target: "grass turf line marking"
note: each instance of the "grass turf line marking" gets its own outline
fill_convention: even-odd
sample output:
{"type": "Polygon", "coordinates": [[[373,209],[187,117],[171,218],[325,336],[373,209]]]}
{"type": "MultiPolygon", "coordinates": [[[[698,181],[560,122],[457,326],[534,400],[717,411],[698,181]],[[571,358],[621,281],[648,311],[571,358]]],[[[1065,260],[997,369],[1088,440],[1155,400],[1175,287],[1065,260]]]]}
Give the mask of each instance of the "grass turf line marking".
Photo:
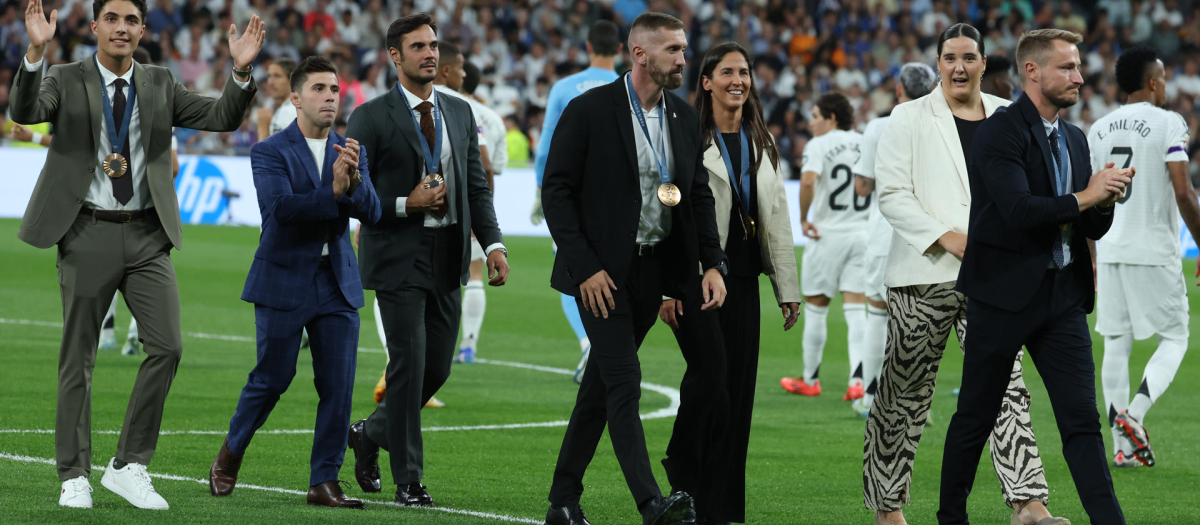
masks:
{"type": "MultiPolygon", "coordinates": [[[[434,507],[421,507],[415,510],[437,511],[508,522],[525,523],[536,525],[543,523],[543,521],[499,514],[444,507],[432,506],[434,507]]],[[[0,452],[0,459],[6,459],[20,462],[56,465],[56,460],[0,452]]],[[[248,484],[237,484],[237,488],[273,492],[292,495],[306,496],[307,492],[289,489],[248,484]]],[[[207,485],[207,480],[157,473],[149,473],[150,477],[164,480],[192,482],[207,485]]],[[[360,498],[366,503],[404,508],[410,508],[393,501],[383,501],[360,498]]],[[[92,465],[92,471],[105,471],[107,467],[92,465]]]]}
{"type": "MultiPolygon", "coordinates": [[[[568,426],[569,420],[546,422],[480,425],[472,426],[448,426],[423,428],[422,432],[487,430],[497,430],[557,427],[568,426]]],[[[640,387],[666,396],[670,402],[668,406],[647,414],[639,414],[642,420],[666,418],[676,416],[680,403],[680,394],[678,389],[646,382],[642,382],[640,387]]],[[[485,359],[479,358],[476,362],[486,364],[531,370],[570,376],[574,375],[574,370],[507,361],[485,359]]],[[[186,332],[189,337],[240,342],[257,342],[254,338],[230,335],[186,332]]],[[[16,319],[0,318],[0,324],[17,324],[60,328],[63,323],[16,319]]],[[[183,431],[160,431],[160,435],[224,435],[226,430],[185,430],[183,431]]],[[[37,429],[28,430],[8,429],[0,429],[0,434],[30,434],[53,433],[53,430],[37,429]]],[[[313,430],[260,430],[255,434],[311,434],[313,430]]],[[[359,347],[357,351],[367,353],[386,353],[382,349],[359,347]]],[[[117,435],[120,431],[108,430],[99,430],[92,433],[117,435]]]]}

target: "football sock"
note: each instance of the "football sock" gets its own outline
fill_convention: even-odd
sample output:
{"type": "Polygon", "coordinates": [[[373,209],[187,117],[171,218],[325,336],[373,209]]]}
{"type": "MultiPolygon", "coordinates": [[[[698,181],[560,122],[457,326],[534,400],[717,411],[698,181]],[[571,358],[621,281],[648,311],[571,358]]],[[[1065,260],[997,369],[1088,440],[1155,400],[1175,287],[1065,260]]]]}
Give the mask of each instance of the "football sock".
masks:
{"type": "Polygon", "coordinates": [[[1113,423],[1117,415],[1128,408],[1129,392],[1129,361],[1132,349],[1133,337],[1129,334],[1118,336],[1106,336],[1104,342],[1104,353],[1102,367],[1102,384],[1107,410],[1108,421],[1113,435],[1114,449],[1119,449],[1123,434],[1113,423]]]}
{"type": "Polygon", "coordinates": [[[1138,390],[1128,408],[1129,415],[1138,421],[1143,422],[1147,412],[1153,404],[1165,391],[1172,381],[1187,350],[1187,339],[1172,339],[1159,335],[1159,347],[1152,356],[1146,366],[1142,382],[1138,390]]]}
{"type": "Polygon", "coordinates": [[[818,378],[824,347],[827,337],[827,328],[826,323],[829,306],[816,306],[806,303],[802,343],[804,366],[803,381],[811,386],[818,378]]]}
{"type": "Polygon", "coordinates": [[[849,385],[862,382],[863,376],[863,363],[864,329],[867,322],[865,313],[867,304],[863,303],[843,303],[844,317],[848,327],[847,340],[850,374],[849,385]]]}
{"type": "Polygon", "coordinates": [[[472,280],[467,283],[462,300],[463,313],[462,318],[462,340],[459,348],[475,348],[477,344],[486,309],[486,295],[482,280],[472,280]]]}

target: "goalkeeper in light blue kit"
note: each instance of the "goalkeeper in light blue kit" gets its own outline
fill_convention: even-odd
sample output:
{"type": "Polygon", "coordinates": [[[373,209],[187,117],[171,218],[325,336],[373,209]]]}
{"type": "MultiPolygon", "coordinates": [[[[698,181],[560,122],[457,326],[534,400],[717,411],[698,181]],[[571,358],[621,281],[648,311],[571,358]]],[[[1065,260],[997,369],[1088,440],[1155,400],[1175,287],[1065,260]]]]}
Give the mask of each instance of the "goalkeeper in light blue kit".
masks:
{"type": "MultiPolygon", "coordinates": [[[[615,60],[622,48],[619,29],[613,22],[603,20],[598,22],[589,30],[587,46],[590,67],[584,71],[565,77],[554,84],[550,92],[540,140],[537,147],[535,166],[537,189],[531,219],[534,225],[540,225],[544,219],[541,198],[541,186],[551,142],[557,122],[570,101],[591,88],[611,83],[619,78],[615,71],[615,60]]],[[[574,375],[574,380],[577,384],[581,382],[590,351],[590,343],[580,319],[578,310],[573,297],[562,295],[562,308],[580,343],[582,356],[574,375]]]]}

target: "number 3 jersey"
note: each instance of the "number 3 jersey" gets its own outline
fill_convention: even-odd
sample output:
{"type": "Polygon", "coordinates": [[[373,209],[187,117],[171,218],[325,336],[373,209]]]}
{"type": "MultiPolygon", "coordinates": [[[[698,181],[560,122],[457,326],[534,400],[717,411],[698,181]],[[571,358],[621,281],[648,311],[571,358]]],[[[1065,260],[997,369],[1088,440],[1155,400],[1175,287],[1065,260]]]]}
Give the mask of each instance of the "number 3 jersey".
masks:
{"type": "Polygon", "coordinates": [[[816,225],[819,234],[824,236],[830,233],[850,232],[859,233],[865,232],[871,197],[858,197],[855,191],[853,168],[860,159],[862,135],[854,131],[834,130],[809,141],[804,149],[801,172],[814,172],[818,174],[814,189],[814,197],[808,220],[816,225]]]}
{"type": "Polygon", "coordinates": [[[1118,168],[1136,167],[1136,173],[1123,198],[1117,203],[1112,227],[1097,244],[1098,262],[1143,265],[1178,264],[1181,259],[1179,213],[1166,163],[1179,161],[1187,162],[1188,126],[1178,113],[1161,109],[1147,102],[1126,105],[1096,121],[1091,128],[1088,137],[1093,172],[1098,171],[1111,161],[1118,168]]]}

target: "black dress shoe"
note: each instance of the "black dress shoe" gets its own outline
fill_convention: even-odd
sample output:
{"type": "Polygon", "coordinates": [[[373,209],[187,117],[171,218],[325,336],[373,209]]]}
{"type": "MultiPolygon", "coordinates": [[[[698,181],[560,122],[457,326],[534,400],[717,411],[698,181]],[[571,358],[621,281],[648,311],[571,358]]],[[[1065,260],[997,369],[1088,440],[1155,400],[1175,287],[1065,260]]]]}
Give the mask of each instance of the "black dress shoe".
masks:
{"type": "Polygon", "coordinates": [[[411,483],[411,484],[398,486],[395,497],[396,501],[406,506],[433,506],[433,501],[425,486],[418,483],[411,483]]]}
{"type": "Polygon", "coordinates": [[[364,492],[373,493],[381,492],[380,470],[378,464],[379,448],[372,443],[366,435],[365,426],[365,420],[360,420],[350,425],[348,440],[349,447],[353,450],[355,458],[355,478],[360,487],[364,492]]]}
{"type": "Polygon", "coordinates": [[[545,525],[591,525],[578,503],[577,504],[566,506],[557,506],[551,505],[547,513],[545,525]]]}
{"type": "Polygon", "coordinates": [[[643,516],[643,525],[674,525],[682,521],[689,510],[692,510],[692,498],[685,492],[675,492],[667,497],[657,496],[642,507],[641,512],[643,516]]]}
{"type": "MultiPolygon", "coordinates": [[[[680,525],[698,525],[699,523],[696,510],[695,511],[694,499],[688,503],[682,519],[677,523],[680,525]]],[[[673,488],[671,495],[679,494],[684,492],[673,488]]]]}

